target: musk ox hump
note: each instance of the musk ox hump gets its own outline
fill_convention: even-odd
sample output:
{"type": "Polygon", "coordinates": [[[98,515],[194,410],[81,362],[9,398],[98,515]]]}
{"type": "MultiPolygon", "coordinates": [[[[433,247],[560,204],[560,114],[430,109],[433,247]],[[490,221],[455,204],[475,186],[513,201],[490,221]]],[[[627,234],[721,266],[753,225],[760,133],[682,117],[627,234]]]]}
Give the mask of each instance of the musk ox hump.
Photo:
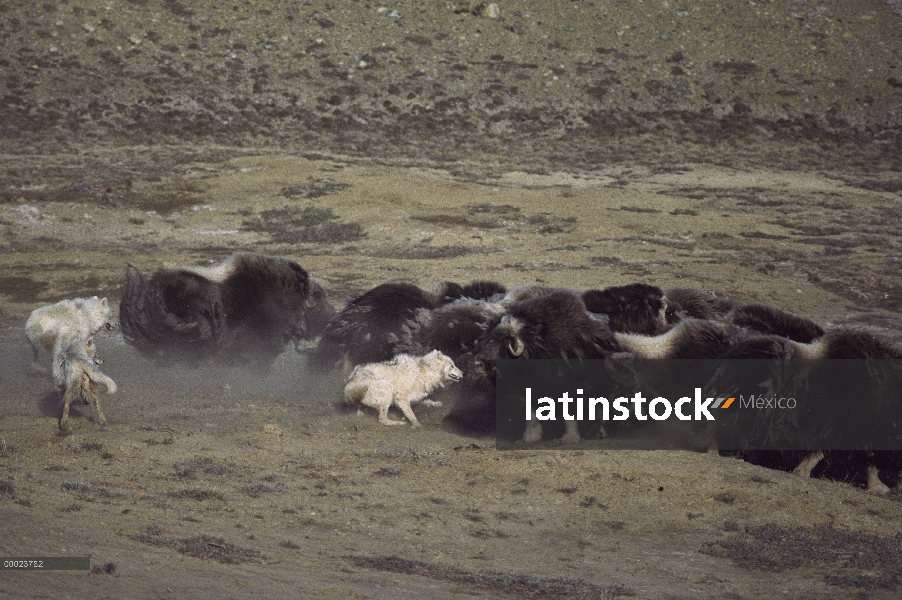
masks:
{"type": "Polygon", "coordinates": [[[792,342],[795,357],[806,359],[902,359],[902,349],[897,347],[874,335],[867,332],[850,330],[835,330],[827,333],[818,340],[807,344],[792,342]]]}
{"type": "Polygon", "coordinates": [[[825,332],[820,326],[810,320],[765,304],[751,303],[737,305],[728,314],[726,320],[734,325],[747,328],[765,334],[771,334],[787,338],[797,342],[809,343],[823,336],[825,332]]]}
{"type": "Polygon", "coordinates": [[[668,325],[667,312],[667,303],[662,289],[648,284],[634,283],[628,285],[611,287],[600,290],[589,290],[583,293],[581,297],[587,310],[593,313],[606,314],[610,318],[609,326],[614,331],[652,335],[666,330],[668,325]]]}

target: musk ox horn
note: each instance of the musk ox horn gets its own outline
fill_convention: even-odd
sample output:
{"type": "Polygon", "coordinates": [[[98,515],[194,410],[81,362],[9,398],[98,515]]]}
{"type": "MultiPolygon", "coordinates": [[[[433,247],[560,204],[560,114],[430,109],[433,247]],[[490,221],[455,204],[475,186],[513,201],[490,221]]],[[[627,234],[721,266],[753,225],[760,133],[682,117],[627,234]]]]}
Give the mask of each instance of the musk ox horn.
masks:
{"type": "Polygon", "coordinates": [[[525,348],[523,341],[518,337],[514,337],[512,340],[510,339],[507,340],[507,344],[509,353],[512,357],[517,357],[521,356],[525,348]]]}
{"type": "Polygon", "coordinates": [[[316,307],[318,303],[318,301],[315,295],[311,294],[306,298],[303,301],[304,306],[309,309],[312,309],[316,307]]]}

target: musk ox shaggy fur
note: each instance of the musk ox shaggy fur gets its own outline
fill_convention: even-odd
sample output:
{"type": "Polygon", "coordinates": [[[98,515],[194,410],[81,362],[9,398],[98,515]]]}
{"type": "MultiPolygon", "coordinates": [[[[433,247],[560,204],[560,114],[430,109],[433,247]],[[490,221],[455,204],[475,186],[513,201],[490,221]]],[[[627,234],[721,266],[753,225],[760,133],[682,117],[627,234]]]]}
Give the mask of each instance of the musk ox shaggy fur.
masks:
{"type": "Polygon", "coordinates": [[[498,300],[507,293],[507,289],[504,285],[494,281],[486,280],[478,280],[466,285],[462,288],[461,298],[465,299],[482,300],[498,300]]]}
{"type": "Polygon", "coordinates": [[[497,360],[508,358],[545,359],[591,359],[604,358],[620,350],[614,335],[604,320],[590,315],[580,297],[574,292],[559,290],[546,295],[533,298],[512,305],[504,315],[496,317],[489,322],[486,332],[477,343],[477,366],[490,380],[494,380],[497,360]]]}
{"type": "Polygon", "coordinates": [[[687,317],[708,320],[715,319],[729,311],[737,303],[734,299],[716,296],[715,294],[694,288],[669,288],[664,291],[668,304],[672,306],[680,319],[687,317]]]}
{"type": "Polygon", "coordinates": [[[48,352],[52,358],[56,358],[62,349],[79,338],[88,338],[103,330],[113,330],[113,325],[110,319],[110,308],[107,298],[90,297],[63,300],[55,304],[35,309],[30,315],[26,323],[25,332],[33,351],[33,362],[36,366],[41,348],[48,352]]]}
{"type": "Polygon", "coordinates": [[[410,405],[415,402],[421,402],[430,406],[441,406],[440,402],[426,400],[427,396],[435,390],[444,386],[447,382],[460,380],[462,373],[450,358],[437,350],[419,357],[406,354],[401,354],[386,362],[358,365],[350,375],[344,393],[346,402],[357,403],[377,409],[379,413],[379,422],[385,425],[401,425],[405,422],[388,418],[388,409],[393,405],[400,409],[414,428],[420,425],[410,405]]]}
{"type": "Polygon", "coordinates": [[[386,361],[399,352],[398,345],[405,328],[416,316],[418,311],[431,311],[460,298],[482,298],[483,294],[497,295],[503,292],[504,287],[493,282],[478,281],[465,286],[450,282],[443,282],[433,291],[423,289],[416,285],[404,282],[393,282],[382,284],[351,300],[346,307],[333,317],[326,327],[314,357],[315,363],[322,367],[330,368],[343,358],[353,365],[386,361]]]}
{"type": "Polygon", "coordinates": [[[307,272],[293,260],[238,252],[216,268],[182,267],[158,270],[148,278],[130,264],[126,270],[126,281],[120,305],[120,320],[125,340],[146,355],[156,358],[186,358],[196,360],[211,358],[251,360],[268,364],[283,351],[288,344],[315,337],[322,330],[334,312],[320,286],[311,280],[307,272]]]}
{"type": "Polygon", "coordinates": [[[98,399],[97,384],[105,385],[107,394],[115,394],[117,390],[115,382],[98,369],[102,361],[97,357],[93,337],[83,337],[72,341],[60,350],[55,357],[52,370],[54,381],[62,397],[63,406],[59,426],[60,430],[67,430],[70,404],[79,397],[85,404],[94,404],[97,412],[98,423],[102,426],[106,425],[106,419],[98,399]]]}
{"type": "MultiPolygon", "coordinates": [[[[475,365],[488,389],[496,384],[498,359],[603,359],[621,350],[607,323],[607,318],[589,314],[578,293],[558,289],[549,293],[533,297],[513,304],[504,315],[493,318],[488,324],[486,333],[478,339],[475,365]]],[[[533,442],[542,438],[541,426],[534,420],[523,434],[524,441],[533,442]]],[[[564,435],[564,442],[579,440],[575,421],[566,421],[567,429],[564,435]]],[[[485,409],[491,410],[490,403],[485,403],[485,409]]],[[[487,418],[493,418],[484,410],[483,415],[487,418]]]]}
{"type": "Polygon", "coordinates": [[[668,318],[668,301],[662,289],[648,284],[635,283],[627,285],[607,288],[600,290],[589,290],[583,293],[581,297],[588,312],[608,315],[611,331],[652,335],[666,331],[669,327],[668,318]]]}
{"type": "Polygon", "coordinates": [[[841,329],[828,332],[818,339],[809,343],[792,342],[793,358],[812,359],[902,359],[902,349],[868,332],[852,330],[841,329]]]}
{"type": "Polygon", "coordinates": [[[705,291],[691,288],[674,288],[666,290],[666,299],[672,306],[668,308],[668,313],[673,313],[674,317],[667,317],[672,322],[687,318],[715,320],[734,325],[765,335],[775,335],[803,343],[809,343],[824,335],[825,331],[813,321],[768,305],[757,303],[746,303],[732,298],[720,297],[705,291]]]}
{"type": "Polygon", "coordinates": [[[489,321],[507,312],[508,308],[505,303],[463,298],[433,310],[423,309],[418,310],[412,319],[405,322],[396,348],[398,352],[413,354],[423,354],[435,348],[448,356],[469,375],[473,375],[472,370],[477,341],[485,332],[489,321]]]}
{"type": "Polygon", "coordinates": [[[623,351],[634,353],[643,359],[711,359],[720,357],[749,336],[747,330],[731,325],[715,321],[687,318],[664,334],[654,336],[624,333],[615,333],[616,339],[623,351]]]}

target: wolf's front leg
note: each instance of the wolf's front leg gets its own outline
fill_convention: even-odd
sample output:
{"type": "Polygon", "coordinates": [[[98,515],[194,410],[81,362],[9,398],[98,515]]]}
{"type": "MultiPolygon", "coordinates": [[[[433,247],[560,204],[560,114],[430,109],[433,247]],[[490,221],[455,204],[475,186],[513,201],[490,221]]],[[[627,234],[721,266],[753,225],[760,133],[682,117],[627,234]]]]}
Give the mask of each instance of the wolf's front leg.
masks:
{"type": "Polygon", "coordinates": [[[415,428],[421,427],[421,426],[412,410],[411,406],[409,401],[399,401],[396,403],[400,409],[410,422],[412,427],[415,428]]]}

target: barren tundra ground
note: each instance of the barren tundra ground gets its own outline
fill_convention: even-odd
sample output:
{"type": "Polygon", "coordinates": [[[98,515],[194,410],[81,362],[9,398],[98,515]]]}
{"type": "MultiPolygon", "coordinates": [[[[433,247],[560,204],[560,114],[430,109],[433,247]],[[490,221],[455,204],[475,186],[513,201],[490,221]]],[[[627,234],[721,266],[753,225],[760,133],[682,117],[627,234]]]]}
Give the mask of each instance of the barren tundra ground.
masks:
{"type": "Polygon", "coordinates": [[[381,426],[374,412],[342,408],[340,374],[315,378],[292,349],[267,372],[221,367],[160,367],[143,359],[114,332],[98,339],[103,368],[120,386],[119,394],[101,397],[109,425],[101,429],[89,407],[73,407],[70,436],[57,434],[58,398],[48,374],[32,370],[22,328],[30,310],[63,298],[98,295],[118,301],[125,266],[213,265],[239,249],[295,258],[339,305],[353,295],[387,280],[537,282],[583,289],[634,282],[697,287],[779,306],[830,327],[857,327],[902,343],[902,131],[902,9],[897,2],[498,2],[496,8],[464,2],[69,2],[6,2],[0,9],[0,486],[0,556],[92,556],[93,572],[0,572],[0,597],[146,598],[341,597],[374,598],[896,598],[902,588],[902,504],[897,493],[878,498],[847,482],[800,478],[728,458],[687,452],[575,451],[496,451],[493,439],[450,430],[442,421],[454,398],[440,408],[415,406],[423,429],[381,426]]]}

